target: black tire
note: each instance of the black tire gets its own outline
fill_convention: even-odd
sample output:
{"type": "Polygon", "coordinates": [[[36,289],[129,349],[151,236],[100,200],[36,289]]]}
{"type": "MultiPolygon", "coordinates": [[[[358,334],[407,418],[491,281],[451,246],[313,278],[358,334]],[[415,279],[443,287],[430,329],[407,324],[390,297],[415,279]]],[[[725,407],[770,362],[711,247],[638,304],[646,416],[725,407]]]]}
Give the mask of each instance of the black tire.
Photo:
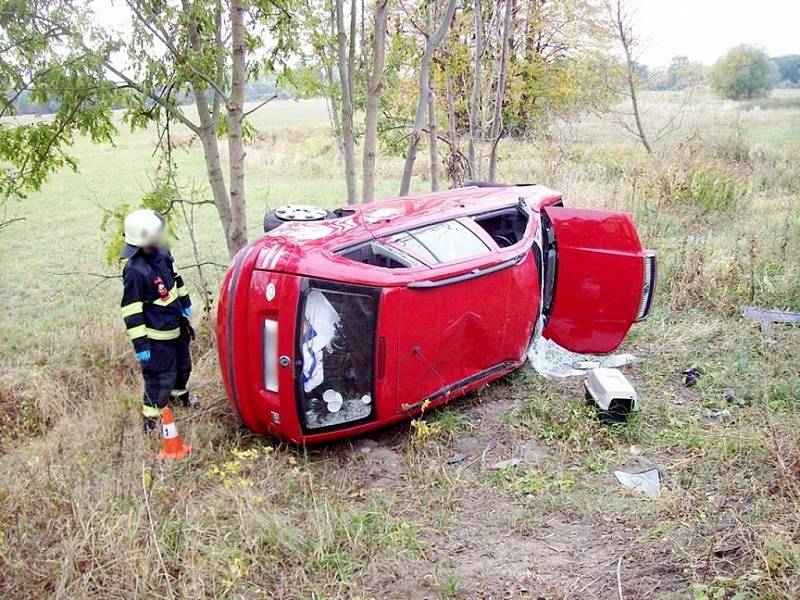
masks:
{"type": "Polygon", "coordinates": [[[281,220],[275,215],[275,210],[271,210],[266,213],[264,217],[263,227],[265,234],[275,229],[285,222],[281,220]]]}

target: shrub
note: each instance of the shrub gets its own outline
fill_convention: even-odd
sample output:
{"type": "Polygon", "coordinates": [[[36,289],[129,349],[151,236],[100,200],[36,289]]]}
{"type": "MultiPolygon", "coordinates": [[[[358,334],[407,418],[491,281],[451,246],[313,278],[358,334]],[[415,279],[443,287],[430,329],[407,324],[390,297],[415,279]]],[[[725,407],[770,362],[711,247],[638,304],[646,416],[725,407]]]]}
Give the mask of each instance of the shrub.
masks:
{"type": "Polygon", "coordinates": [[[740,45],[732,49],[713,66],[711,79],[713,88],[719,96],[734,100],[748,100],[767,96],[777,82],[778,78],[777,66],[761,48],[745,45],[740,45]]]}
{"type": "Polygon", "coordinates": [[[734,208],[742,191],[742,184],[737,176],[733,173],[720,161],[709,161],[688,165],[675,162],[661,167],[655,177],[656,181],[651,183],[649,193],[651,197],[655,196],[659,207],[692,207],[702,214],[727,211],[734,208]]]}

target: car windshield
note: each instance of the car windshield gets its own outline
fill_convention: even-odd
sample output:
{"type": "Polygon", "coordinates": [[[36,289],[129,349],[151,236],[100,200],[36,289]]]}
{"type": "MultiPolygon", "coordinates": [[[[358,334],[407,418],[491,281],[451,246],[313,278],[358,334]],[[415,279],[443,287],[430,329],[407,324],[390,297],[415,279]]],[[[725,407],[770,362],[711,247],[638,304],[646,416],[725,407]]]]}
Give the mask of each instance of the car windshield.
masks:
{"type": "Polygon", "coordinates": [[[394,245],[430,264],[461,260],[489,253],[490,250],[482,240],[460,222],[451,220],[393,235],[388,238],[389,242],[394,245]]]}

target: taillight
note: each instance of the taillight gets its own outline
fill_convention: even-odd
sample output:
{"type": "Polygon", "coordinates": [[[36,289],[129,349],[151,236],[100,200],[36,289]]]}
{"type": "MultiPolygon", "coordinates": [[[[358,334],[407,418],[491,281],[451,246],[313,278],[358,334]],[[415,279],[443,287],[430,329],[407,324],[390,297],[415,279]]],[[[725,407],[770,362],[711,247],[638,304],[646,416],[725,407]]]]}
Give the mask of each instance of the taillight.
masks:
{"type": "Polygon", "coordinates": [[[278,348],[277,339],[278,325],[277,321],[267,319],[264,322],[263,337],[263,347],[264,361],[263,366],[264,388],[269,391],[278,392],[278,348]]]}
{"type": "Polygon", "coordinates": [[[644,320],[649,314],[651,307],[656,284],[656,254],[653,252],[646,252],[644,256],[644,279],[641,299],[636,319],[638,321],[644,320]]]}

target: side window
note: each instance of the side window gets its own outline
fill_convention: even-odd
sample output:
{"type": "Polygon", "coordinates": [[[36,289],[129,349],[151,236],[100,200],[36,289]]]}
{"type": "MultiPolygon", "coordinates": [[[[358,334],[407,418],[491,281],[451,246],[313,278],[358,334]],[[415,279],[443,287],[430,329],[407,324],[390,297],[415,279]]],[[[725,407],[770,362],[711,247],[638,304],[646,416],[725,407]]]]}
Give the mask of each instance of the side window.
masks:
{"type": "Polygon", "coordinates": [[[418,240],[409,232],[404,232],[391,236],[388,240],[392,245],[411,253],[430,265],[438,262],[435,256],[418,240]]]}
{"type": "Polygon", "coordinates": [[[339,255],[352,260],[366,264],[390,269],[418,267],[422,265],[419,261],[395,248],[375,242],[369,242],[365,244],[339,252],[339,255]]]}
{"type": "Polygon", "coordinates": [[[422,260],[431,264],[448,262],[488,254],[490,250],[479,237],[458,221],[447,221],[390,236],[388,240],[391,244],[417,256],[422,260]]]}
{"type": "Polygon", "coordinates": [[[528,214],[518,208],[500,211],[474,217],[476,223],[481,227],[490,235],[500,248],[509,247],[518,243],[523,239],[528,223],[528,214]]]}

